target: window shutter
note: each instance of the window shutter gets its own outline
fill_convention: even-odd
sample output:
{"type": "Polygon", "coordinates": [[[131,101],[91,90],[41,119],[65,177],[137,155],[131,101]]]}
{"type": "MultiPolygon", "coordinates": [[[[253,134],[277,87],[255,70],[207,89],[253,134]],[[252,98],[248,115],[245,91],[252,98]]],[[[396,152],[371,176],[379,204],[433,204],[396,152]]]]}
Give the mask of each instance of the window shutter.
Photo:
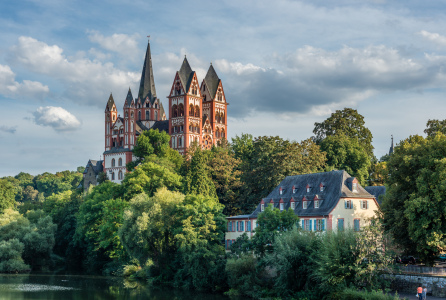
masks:
{"type": "Polygon", "coordinates": [[[304,224],[304,220],[302,220],[302,229],[305,230],[304,224]]]}
{"type": "Polygon", "coordinates": [[[244,231],[244,223],[242,220],[240,223],[240,228],[241,226],[240,231],[244,231]]]}
{"type": "Polygon", "coordinates": [[[309,223],[309,229],[311,232],[312,228],[312,221],[310,218],[309,223]]]}
{"type": "Polygon", "coordinates": [[[325,219],[323,219],[321,221],[322,223],[321,228],[322,226],[322,231],[325,231],[325,219]]]}
{"type": "Polygon", "coordinates": [[[232,231],[235,231],[235,222],[233,222],[232,225],[232,231]]]}
{"type": "Polygon", "coordinates": [[[344,200],[345,209],[347,209],[347,200],[344,200]]]}
{"type": "Polygon", "coordinates": [[[369,201],[365,200],[365,205],[366,203],[365,207],[366,205],[366,209],[368,209],[368,202],[369,201]]]}
{"type": "Polygon", "coordinates": [[[317,220],[314,220],[314,231],[317,231],[317,220]]]}

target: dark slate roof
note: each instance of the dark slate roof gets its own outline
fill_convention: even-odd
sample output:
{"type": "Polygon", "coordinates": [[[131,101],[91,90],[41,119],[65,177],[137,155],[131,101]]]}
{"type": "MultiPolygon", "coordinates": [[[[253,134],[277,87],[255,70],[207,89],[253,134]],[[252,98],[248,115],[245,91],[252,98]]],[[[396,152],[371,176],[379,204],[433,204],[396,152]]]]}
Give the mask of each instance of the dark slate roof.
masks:
{"type": "Polygon", "coordinates": [[[86,167],[84,171],[85,175],[87,173],[89,168],[91,167],[96,175],[103,171],[103,164],[102,166],[103,160],[91,160],[91,158],[88,162],[86,167]]]}
{"type": "Polygon", "coordinates": [[[162,131],[166,131],[164,132],[169,133],[169,121],[167,120],[164,120],[160,121],[156,121],[152,127],[151,129],[157,129],[161,132],[162,131]]]}
{"type": "Polygon", "coordinates": [[[239,216],[235,216],[227,217],[227,219],[240,219],[249,218],[252,216],[250,215],[237,215],[239,216]]]}
{"type": "Polygon", "coordinates": [[[205,77],[204,80],[206,84],[206,86],[209,91],[209,92],[211,99],[214,99],[217,91],[218,86],[220,82],[220,80],[213,67],[212,64],[211,64],[205,77]]]}
{"type": "Polygon", "coordinates": [[[106,110],[111,111],[113,107],[114,103],[115,104],[112,94],[111,93],[107,103],[106,108],[106,110]]]}
{"type": "Polygon", "coordinates": [[[377,201],[380,206],[382,202],[382,196],[384,196],[386,192],[386,187],[384,186],[366,186],[368,187],[364,187],[366,191],[373,195],[377,201]]]}
{"type": "Polygon", "coordinates": [[[129,90],[125,101],[124,107],[130,107],[132,102],[133,98],[130,87],[129,86],[129,90]]]}
{"type": "Polygon", "coordinates": [[[111,150],[104,151],[103,154],[118,153],[123,152],[127,152],[132,151],[128,148],[118,147],[113,147],[115,148],[111,148],[111,150]]]}
{"type": "Polygon", "coordinates": [[[188,91],[194,74],[195,73],[191,68],[188,62],[186,56],[183,61],[182,65],[179,71],[178,70],[179,77],[185,91],[186,92],[188,91]]]}
{"type": "Polygon", "coordinates": [[[149,41],[147,48],[144,64],[141,77],[139,93],[138,94],[138,98],[143,99],[147,98],[148,96],[150,100],[153,104],[154,99],[156,99],[156,92],[153,74],[151,55],[150,47],[150,43],[149,41]]]}
{"type": "Polygon", "coordinates": [[[138,121],[140,120],[136,121],[136,123],[142,130],[147,131],[151,128],[146,127],[142,122],[143,121],[138,121]]]}
{"type": "MultiPolygon", "coordinates": [[[[266,205],[273,199],[274,207],[279,208],[279,203],[282,198],[284,205],[284,209],[289,209],[291,197],[295,200],[296,204],[295,213],[299,216],[319,216],[328,215],[336,206],[341,197],[362,198],[374,198],[363,187],[358,184],[356,193],[351,191],[351,181],[354,179],[348,173],[342,170],[337,171],[290,176],[286,177],[268,196],[263,199],[266,205]],[[308,209],[302,209],[302,200],[304,196],[308,200],[308,209]],[[319,199],[319,208],[314,208],[314,199],[316,195],[319,199]],[[324,187],[324,191],[320,192],[320,186],[321,182],[324,187]],[[309,193],[305,192],[308,184],[311,189],[309,193]],[[294,195],[292,190],[293,184],[296,189],[294,195]],[[282,195],[278,192],[282,187],[282,195]]],[[[256,217],[260,211],[260,202],[256,209],[249,217],[256,217]]]]}

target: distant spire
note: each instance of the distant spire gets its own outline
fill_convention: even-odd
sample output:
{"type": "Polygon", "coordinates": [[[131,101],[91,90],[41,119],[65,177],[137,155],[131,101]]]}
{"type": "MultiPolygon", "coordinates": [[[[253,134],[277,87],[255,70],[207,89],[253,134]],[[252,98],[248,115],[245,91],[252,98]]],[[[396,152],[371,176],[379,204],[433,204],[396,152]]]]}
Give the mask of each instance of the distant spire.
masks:
{"type": "Polygon", "coordinates": [[[106,109],[108,109],[110,112],[113,108],[113,106],[115,103],[111,92],[109,98],[107,102],[106,109]]]}
{"type": "Polygon", "coordinates": [[[186,92],[189,90],[190,82],[192,78],[194,72],[191,68],[186,57],[186,55],[181,66],[181,67],[179,71],[178,71],[180,79],[182,83],[184,88],[185,88],[186,92]]]}
{"type": "Polygon", "coordinates": [[[216,73],[214,68],[211,63],[207,73],[204,79],[207,88],[208,88],[211,99],[214,99],[217,91],[218,86],[220,82],[220,80],[217,74],[216,73]]]}
{"type": "Polygon", "coordinates": [[[156,97],[156,92],[153,73],[151,55],[150,44],[150,40],[148,43],[145,59],[141,77],[140,86],[138,96],[141,100],[148,96],[151,101],[153,101],[156,97]]]}
{"type": "Polygon", "coordinates": [[[124,107],[130,107],[133,99],[132,93],[130,88],[129,86],[128,94],[127,94],[125,102],[124,107]]]}
{"type": "Polygon", "coordinates": [[[394,148],[393,135],[391,135],[391,146],[389,150],[389,155],[390,155],[394,152],[394,148]]]}

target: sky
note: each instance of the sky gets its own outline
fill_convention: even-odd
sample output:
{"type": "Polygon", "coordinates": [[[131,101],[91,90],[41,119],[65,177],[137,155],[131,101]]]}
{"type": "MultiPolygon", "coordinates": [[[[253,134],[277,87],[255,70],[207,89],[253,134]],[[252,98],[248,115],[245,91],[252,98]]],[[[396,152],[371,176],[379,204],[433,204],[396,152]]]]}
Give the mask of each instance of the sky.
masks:
{"type": "Polygon", "coordinates": [[[337,110],[347,107],[357,109],[372,133],[375,156],[380,157],[388,152],[392,134],[396,143],[414,134],[423,135],[428,119],[446,119],[446,1],[327,0],[297,1],[278,0],[164,1],[136,0],[130,1],[17,0],[0,2],[0,176],[13,176],[23,171],[35,175],[45,172],[74,170],[79,166],[85,166],[89,159],[100,159],[104,149],[104,109],[111,92],[120,113],[129,87],[137,93],[149,35],[157,95],[168,108],[167,94],[185,55],[201,83],[211,62],[222,81],[228,105],[228,138],[247,133],[257,136],[271,135],[297,141],[312,137],[315,122],[321,122],[337,110]]]}

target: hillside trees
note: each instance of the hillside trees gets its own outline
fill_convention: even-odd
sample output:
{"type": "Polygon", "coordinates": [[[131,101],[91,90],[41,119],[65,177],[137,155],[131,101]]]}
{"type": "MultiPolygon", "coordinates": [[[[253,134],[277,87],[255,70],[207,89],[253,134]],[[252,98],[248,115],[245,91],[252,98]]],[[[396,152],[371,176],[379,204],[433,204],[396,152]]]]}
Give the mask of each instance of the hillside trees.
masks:
{"type": "Polygon", "coordinates": [[[445,185],[446,179],[446,136],[441,133],[425,138],[417,135],[410,137],[399,144],[387,162],[388,171],[391,175],[388,179],[388,189],[381,207],[383,213],[385,230],[393,236],[395,240],[409,252],[418,254],[430,264],[433,260],[435,255],[446,250],[445,238],[446,234],[446,189],[445,185]]]}
{"type": "Polygon", "coordinates": [[[13,207],[14,207],[15,203],[15,198],[16,190],[14,186],[10,182],[5,179],[0,179],[0,213],[1,213],[6,209],[13,207]]]}

